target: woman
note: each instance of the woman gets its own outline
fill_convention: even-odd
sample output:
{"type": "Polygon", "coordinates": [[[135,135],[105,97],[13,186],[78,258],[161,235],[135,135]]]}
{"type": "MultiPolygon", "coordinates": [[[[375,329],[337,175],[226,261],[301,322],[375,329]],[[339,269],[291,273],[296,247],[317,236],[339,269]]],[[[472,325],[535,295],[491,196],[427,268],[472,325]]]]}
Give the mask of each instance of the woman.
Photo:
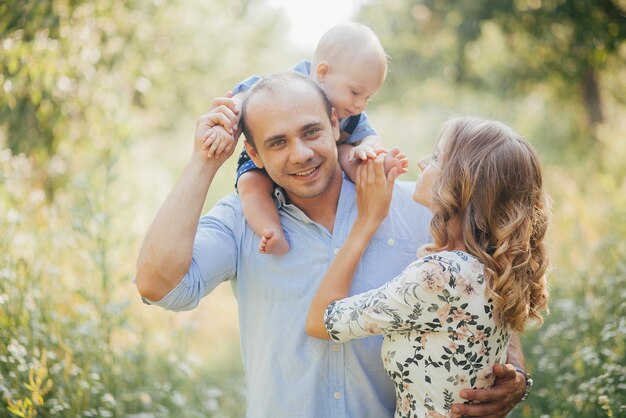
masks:
{"type": "Polygon", "coordinates": [[[459,395],[461,389],[490,387],[494,380],[492,365],[505,361],[507,344],[512,332],[522,332],[528,320],[542,321],[541,309],[548,309],[545,276],[548,260],[543,241],[548,221],[547,198],[542,187],[542,176],[537,154],[527,142],[502,123],[472,118],[457,118],[446,123],[438,141],[436,152],[418,163],[422,171],[412,198],[432,211],[431,232],[434,242],[421,250],[423,256],[409,266],[398,276],[380,288],[348,297],[354,271],[369,241],[387,215],[397,171],[393,169],[385,179],[382,156],[359,167],[357,185],[359,214],[345,243],[330,267],[312,303],[307,320],[307,333],[312,336],[344,342],[355,338],[383,334],[382,358],[386,369],[395,384],[397,398],[396,417],[450,416],[451,404],[464,402],[459,395]]]}

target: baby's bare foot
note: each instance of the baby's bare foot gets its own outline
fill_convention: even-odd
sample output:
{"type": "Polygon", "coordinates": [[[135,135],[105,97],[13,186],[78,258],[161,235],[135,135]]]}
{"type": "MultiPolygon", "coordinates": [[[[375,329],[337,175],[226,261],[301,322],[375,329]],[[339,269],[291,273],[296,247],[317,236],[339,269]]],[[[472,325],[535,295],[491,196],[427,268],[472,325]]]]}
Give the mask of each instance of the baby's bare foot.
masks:
{"type": "Polygon", "coordinates": [[[279,233],[270,228],[267,229],[263,230],[261,240],[258,247],[260,253],[265,254],[281,255],[287,253],[289,249],[289,245],[287,240],[281,229],[279,233]]]}
{"type": "Polygon", "coordinates": [[[392,168],[397,167],[400,174],[407,173],[408,161],[405,155],[397,148],[394,148],[386,154],[384,162],[384,171],[386,176],[392,168]]]}

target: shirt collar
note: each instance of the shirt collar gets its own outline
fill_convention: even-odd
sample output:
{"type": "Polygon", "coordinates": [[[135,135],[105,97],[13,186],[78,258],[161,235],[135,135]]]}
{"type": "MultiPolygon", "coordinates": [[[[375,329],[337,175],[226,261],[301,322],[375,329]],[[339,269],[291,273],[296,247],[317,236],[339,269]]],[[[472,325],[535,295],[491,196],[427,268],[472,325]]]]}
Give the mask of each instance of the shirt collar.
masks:
{"type": "MultiPolygon", "coordinates": [[[[296,219],[307,224],[315,222],[307,216],[301,209],[293,204],[288,203],[286,193],[280,186],[275,186],[273,193],[274,199],[278,209],[281,209],[296,219]]],[[[346,176],[342,171],[342,187],[340,193],[338,207],[337,209],[338,213],[342,213],[342,208],[355,202],[355,195],[356,191],[354,185],[346,176]]]]}

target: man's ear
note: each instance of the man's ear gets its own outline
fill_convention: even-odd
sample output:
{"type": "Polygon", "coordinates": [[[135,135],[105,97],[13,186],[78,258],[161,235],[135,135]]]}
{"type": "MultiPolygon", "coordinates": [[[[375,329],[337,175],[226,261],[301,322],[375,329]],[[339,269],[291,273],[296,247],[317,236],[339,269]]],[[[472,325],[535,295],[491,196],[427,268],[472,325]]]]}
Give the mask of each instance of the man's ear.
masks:
{"type": "Polygon", "coordinates": [[[253,146],[246,140],[244,142],[246,149],[246,151],[251,159],[255,164],[258,168],[263,168],[263,164],[260,158],[259,157],[257,152],[253,146]]]}
{"type": "Polygon", "coordinates": [[[324,61],[320,61],[322,62],[319,62],[316,68],[316,75],[317,79],[319,82],[323,82],[330,72],[330,67],[328,63],[324,61]]]}
{"type": "Polygon", "coordinates": [[[340,125],[335,108],[333,106],[331,113],[331,124],[335,141],[336,143],[339,139],[341,134],[340,125]]]}

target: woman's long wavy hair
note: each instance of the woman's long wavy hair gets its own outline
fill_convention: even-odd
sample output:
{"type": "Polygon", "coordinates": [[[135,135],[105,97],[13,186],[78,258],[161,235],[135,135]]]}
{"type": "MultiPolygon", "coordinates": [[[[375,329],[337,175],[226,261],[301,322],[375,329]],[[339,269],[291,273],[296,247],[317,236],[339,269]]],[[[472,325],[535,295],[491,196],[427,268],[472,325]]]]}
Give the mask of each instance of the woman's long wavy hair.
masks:
{"type": "Polygon", "coordinates": [[[457,237],[448,236],[448,224],[458,216],[462,226],[463,241],[469,253],[477,257],[485,265],[488,282],[489,296],[493,298],[497,316],[514,330],[521,332],[530,318],[539,324],[543,322],[542,310],[548,311],[547,304],[546,272],[549,258],[543,241],[549,220],[549,200],[543,189],[541,168],[537,154],[530,144],[502,123],[474,118],[457,118],[446,122],[440,136],[442,153],[439,163],[442,171],[433,183],[433,216],[430,227],[434,243],[426,248],[429,252],[445,250],[457,237]]]}

